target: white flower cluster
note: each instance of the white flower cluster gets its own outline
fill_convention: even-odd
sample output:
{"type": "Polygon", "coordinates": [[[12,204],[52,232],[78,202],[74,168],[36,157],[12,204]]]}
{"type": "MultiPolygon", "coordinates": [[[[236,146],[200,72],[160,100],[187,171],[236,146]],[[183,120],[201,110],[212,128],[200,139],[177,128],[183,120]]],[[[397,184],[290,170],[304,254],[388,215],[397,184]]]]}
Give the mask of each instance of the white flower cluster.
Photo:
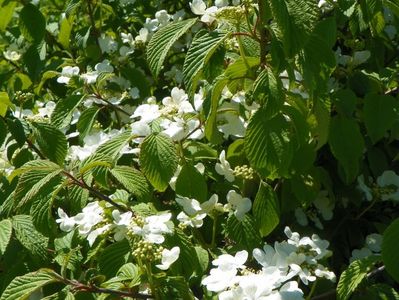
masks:
{"type": "Polygon", "coordinates": [[[333,272],[329,271],[322,265],[318,261],[332,254],[327,248],[329,244],[328,241],[322,240],[316,235],[301,238],[299,234],[286,227],[285,230],[288,240],[280,243],[275,241],[274,249],[272,246],[265,244],[263,250],[257,248],[253,250],[253,257],[263,268],[257,272],[246,268],[245,263],[248,257],[247,251],[243,251],[237,252],[234,256],[227,254],[223,254],[216,259],[211,263],[216,267],[210,270],[210,275],[201,280],[208,290],[218,294],[218,299],[260,299],[264,300],[269,299],[303,299],[303,292],[299,289],[296,281],[292,281],[293,277],[298,276],[305,285],[311,281],[315,281],[317,277],[324,277],[331,280],[335,280],[335,276],[333,272]]]}
{"type": "Polygon", "coordinates": [[[379,234],[375,233],[368,235],[365,240],[365,246],[360,249],[353,249],[352,253],[350,260],[350,264],[351,263],[356,260],[360,259],[373,255],[380,255],[383,236],[379,234]]]}
{"type": "MultiPolygon", "coordinates": [[[[55,221],[60,224],[61,231],[70,232],[76,228],[80,236],[87,238],[89,245],[92,246],[99,235],[106,234],[113,234],[114,241],[119,241],[129,236],[139,236],[144,243],[150,244],[162,244],[165,240],[164,234],[173,234],[173,223],[170,221],[172,214],[167,212],[142,218],[138,216],[134,217],[131,211],[123,213],[115,209],[111,212],[112,218],[107,217],[106,208],[102,207],[99,202],[95,201],[88,204],[81,212],[71,218],[60,208],[58,208],[59,219],[55,221]]],[[[173,262],[178,259],[180,252],[180,247],[173,247],[171,250],[163,249],[161,254],[161,264],[155,265],[162,270],[167,270],[173,262]]]]}
{"type": "Polygon", "coordinates": [[[380,199],[384,201],[390,200],[395,201],[399,201],[399,177],[394,171],[390,170],[385,170],[382,175],[378,177],[375,184],[373,184],[372,179],[373,178],[369,178],[370,185],[374,186],[372,188],[364,182],[364,175],[360,175],[357,180],[358,182],[358,189],[363,192],[366,200],[369,201],[373,200],[374,197],[378,197],[380,199]]]}

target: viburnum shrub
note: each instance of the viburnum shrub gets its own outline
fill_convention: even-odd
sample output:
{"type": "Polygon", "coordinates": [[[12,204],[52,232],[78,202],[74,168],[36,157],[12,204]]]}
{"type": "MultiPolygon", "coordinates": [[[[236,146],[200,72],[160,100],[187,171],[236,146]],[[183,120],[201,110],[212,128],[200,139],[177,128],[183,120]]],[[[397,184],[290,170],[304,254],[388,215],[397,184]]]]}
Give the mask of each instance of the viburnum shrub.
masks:
{"type": "Polygon", "coordinates": [[[217,0],[213,1],[59,0],[0,0],[0,300],[39,299],[238,299],[255,300],[338,299],[399,299],[399,100],[399,0],[217,0]]]}

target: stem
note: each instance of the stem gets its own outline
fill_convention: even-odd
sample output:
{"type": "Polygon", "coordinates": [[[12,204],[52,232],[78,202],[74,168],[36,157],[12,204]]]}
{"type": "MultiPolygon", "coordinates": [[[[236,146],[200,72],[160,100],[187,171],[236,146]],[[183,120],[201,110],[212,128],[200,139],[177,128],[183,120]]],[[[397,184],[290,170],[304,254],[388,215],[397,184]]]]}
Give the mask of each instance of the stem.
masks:
{"type": "Polygon", "coordinates": [[[92,194],[98,198],[105,201],[110,204],[122,211],[129,211],[127,208],[115,202],[110,198],[99,191],[86,184],[84,181],[80,181],[77,179],[71,174],[66,171],[61,172],[67,177],[71,179],[75,185],[77,185],[87,190],[92,194]]]}
{"type": "Polygon", "coordinates": [[[264,19],[266,6],[266,0],[260,0],[258,1],[259,9],[259,22],[260,26],[259,30],[260,38],[260,65],[264,68],[266,67],[266,63],[267,47],[266,49],[267,43],[267,31],[265,27],[266,20],[264,19]]]}
{"type": "Polygon", "coordinates": [[[317,285],[317,281],[313,281],[315,282],[313,283],[310,291],[307,297],[306,296],[306,300],[310,300],[315,291],[317,285]]]}
{"type": "Polygon", "coordinates": [[[377,198],[375,198],[361,213],[355,217],[355,220],[357,220],[361,218],[368,210],[372,208],[377,201],[377,198]]]}
{"type": "Polygon", "coordinates": [[[148,261],[145,263],[145,267],[147,274],[149,283],[152,294],[152,296],[155,300],[160,299],[152,277],[152,272],[150,263],[148,261]]]}
{"type": "Polygon", "coordinates": [[[213,219],[212,236],[211,244],[211,248],[214,248],[216,244],[216,237],[217,221],[217,217],[216,215],[213,219]]]}
{"type": "MultiPolygon", "coordinates": [[[[243,45],[242,44],[241,35],[236,35],[237,41],[239,46],[239,50],[241,58],[242,58],[245,65],[248,70],[249,71],[250,71],[250,67],[246,58],[246,57],[243,45]]],[[[237,25],[237,34],[239,30],[238,26],[237,25]]]]}

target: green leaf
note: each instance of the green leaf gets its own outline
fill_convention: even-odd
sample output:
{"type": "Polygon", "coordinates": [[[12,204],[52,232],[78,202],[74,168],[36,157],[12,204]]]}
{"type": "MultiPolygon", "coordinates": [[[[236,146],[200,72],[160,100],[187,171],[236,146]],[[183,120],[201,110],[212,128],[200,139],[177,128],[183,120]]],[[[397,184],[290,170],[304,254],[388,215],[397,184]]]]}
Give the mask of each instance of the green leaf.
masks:
{"type": "Polygon", "coordinates": [[[0,92],[0,116],[3,117],[4,117],[9,107],[13,107],[13,105],[9,98],[8,94],[5,92],[0,92]]]}
{"type": "Polygon", "coordinates": [[[61,131],[50,124],[40,123],[32,123],[34,129],[34,134],[36,138],[36,141],[42,153],[45,157],[63,167],[65,158],[67,154],[68,148],[68,142],[65,136],[61,131]]]}
{"type": "Polygon", "coordinates": [[[7,136],[8,132],[8,130],[6,122],[2,119],[0,119],[0,147],[2,146],[7,136]]]}
{"type": "Polygon", "coordinates": [[[395,291],[396,290],[392,287],[386,284],[378,283],[379,284],[374,284],[367,288],[367,295],[368,299],[391,300],[399,300],[399,293],[395,291]]]}
{"type": "Polygon", "coordinates": [[[149,200],[151,189],[146,179],[143,174],[139,171],[131,167],[125,166],[116,166],[110,170],[111,174],[130,192],[136,196],[137,196],[139,200],[143,201],[144,200],[149,200]]]}
{"type": "Polygon", "coordinates": [[[57,102],[56,106],[51,116],[51,124],[60,129],[64,128],[70,125],[74,110],[78,107],[82,100],[83,100],[84,96],[78,95],[72,95],[68,97],[61,99],[57,102]]]}
{"type": "Polygon", "coordinates": [[[307,40],[308,36],[318,19],[319,9],[316,2],[311,0],[271,0],[269,3],[271,11],[277,26],[274,29],[274,33],[283,44],[284,46],[284,51],[288,57],[292,57],[300,50],[307,40]]]}
{"type": "Polygon", "coordinates": [[[293,158],[293,138],[292,134],[293,130],[289,121],[285,119],[282,115],[278,115],[268,120],[267,117],[267,112],[261,108],[254,115],[250,120],[245,138],[245,150],[252,167],[258,171],[263,177],[275,178],[281,176],[287,176],[288,174],[289,167],[293,158]]]}
{"type": "Polygon", "coordinates": [[[21,122],[21,120],[17,119],[7,119],[7,125],[10,132],[12,136],[16,141],[17,142],[19,147],[21,147],[25,144],[26,138],[24,128],[21,122]]]}
{"type": "Polygon", "coordinates": [[[331,151],[342,167],[343,167],[345,175],[345,182],[350,183],[355,179],[359,171],[359,161],[363,154],[364,145],[364,141],[357,123],[355,120],[340,116],[336,116],[331,119],[329,138],[329,143],[331,151]]]}
{"type": "Polygon", "coordinates": [[[253,97],[256,102],[264,106],[267,114],[267,117],[270,118],[277,114],[281,108],[284,103],[284,94],[282,88],[282,84],[280,79],[275,77],[275,76],[270,68],[265,68],[258,76],[253,85],[253,97]]]}
{"type": "Polygon", "coordinates": [[[371,256],[358,260],[356,260],[350,264],[348,268],[342,273],[337,286],[337,290],[338,300],[345,300],[349,299],[351,295],[365,278],[367,274],[373,266],[375,262],[379,261],[381,259],[377,256],[371,256]]]}
{"type": "Polygon", "coordinates": [[[186,86],[186,89],[190,95],[194,94],[199,80],[201,77],[204,69],[207,64],[214,53],[219,47],[230,35],[228,32],[219,32],[217,31],[209,32],[205,30],[201,30],[196,34],[186,55],[184,63],[183,70],[184,82],[186,86]]]}
{"type": "Polygon", "coordinates": [[[18,207],[22,207],[27,203],[33,200],[42,196],[51,194],[54,190],[56,186],[60,183],[61,180],[60,173],[64,170],[60,169],[50,172],[45,169],[34,169],[24,173],[19,179],[15,192],[14,198],[18,207]]]}
{"type": "Polygon", "coordinates": [[[0,17],[1,15],[0,22],[0,32],[3,31],[5,31],[7,27],[13,16],[14,10],[17,4],[17,2],[15,1],[8,1],[4,3],[3,2],[0,8],[0,17]]]}
{"type": "Polygon", "coordinates": [[[5,253],[7,246],[10,241],[12,232],[12,223],[9,219],[5,219],[1,221],[0,222],[0,254],[2,255],[5,253]]]}
{"type": "Polygon", "coordinates": [[[399,271],[398,267],[399,263],[399,258],[397,254],[399,250],[398,244],[399,228],[399,218],[391,223],[389,227],[385,230],[383,235],[382,252],[382,259],[384,263],[389,274],[399,283],[399,271]]]}
{"type": "Polygon", "coordinates": [[[323,20],[318,23],[309,37],[304,47],[303,51],[300,52],[300,61],[302,65],[302,73],[304,78],[304,82],[307,88],[313,92],[321,94],[322,92],[327,90],[327,85],[331,74],[335,68],[336,64],[335,54],[332,48],[336,42],[336,29],[337,27],[335,18],[331,17],[323,20]]]}
{"type": "Polygon", "coordinates": [[[198,200],[199,202],[203,202],[207,200],[207,185],[204,177],[192,164],[186,163],[182,168],[176,181],[176,194],[190,198],[198,200]]]}
{"type": "Polygon", "coordinates": [[[141,145],[140,155],[139,159],[143,172],[154,187],[160,191],[164,191],[168,186],[169,182],[176,170],[178,162],[178,159],[174,143],[170,138],[162,134],[153,133],[145,138],[141,145]]]}
{"type": "Polygon", "coordinates": [[[162,277],[156,280],[156,284],[160,286],[156,288],[160,290],[158,291],[161,295],[161,299],[181,299],[194,300],[195,298],[187,282],[184,277],[180,276],[168,276],[166,277],[162,277]]]}
{"type": "Polygon", "coordinates": [[[332,99],[338,113],[342,115],[350,118],[355,110],[357,101],[357,98],[353,91],[349,89],[340,89],[332,95],[332,99]]]}
{"type": "Polygon", "coordinates": [[[121,240],[123,241],[113,243],[105,248],[98,258],[98,262],[100,271],[108,278],[114,277],[119,269],[127,262],[131,250],[129,244],[127,240],[121,240]]]}
{"type": "Polygon", "coordinates": [[[197,17],[192,19],[188,19],[183,21],[173,22],[162,28],[154,34],[148,44],[147,49],[147,58],[150,69],[154,76],[154,77],[158,77],[160,71],[162,67],[167,54],[175,42],[193,26],[197,21],[197,17]]]}
{"type": "Polygon", "coordinates": [[[70,39],[74,17],[72,16],[68,17],[64,17],[60,22],[60,28],[58,36],[58,40],[61,45],[66,49],[69,49],[70,43],[70,39]]]}
{"type": "Polygon", "coordinates": [[[397,100],[393,97],[384,95],[368,94],[364,100],[364,120],[367,131],[373,143],[374,144],[384,137],[386,131],[390,130],[399,116],[397,110],[399,106],[397,100]]]}
{"type": "Polygon", "coordinates": [[[279,223],[280,217],[280,211],[278,199],[276,194],[274,190],[269,185],[264,182],[261,182],[257,193],[254,201],[252,211],[255,218],[255,221],[259,229],[261,236],[264,237],[270,234],[279,223]]]}
{"type": "Polygon", "coordinates": [[[0,298],[0,300],[24,300],[29,299],[29,296],[35,291],[48,284],[61,281],[52,270],[48,269],[38,269],[40,270],[30,273],[14,278],[4,291],[0,298]]]}
{"type": "Polygon", "coordinates": [[[226,230],[227,236],[236,242],[239,246],[244,248],[250,251],[257,247],[261,244],[261,238],[258,231],[256,227],[255,221],[247,213],[241,222],[233,215],[229,215],[226,225],[226,230]]]}
{"type": "Polygon", "coordinates": [[[29,41],[37,44],[43,40],[45,34],[46,26],[46,21],[39,9],[33,4],[29,3],[24,6],[19,15],[19,27],[24,37],[29,41]]]}
{"type": "Polygon", "coordinates": [[[49,257],[47,252],[48,244],[48,238],[44,237],[44,236],[34,229],[31,216],[27,215],[17,215],[12,218],[12,223],[16,238],[17,238],[20,243],[34,255],[39,257],[42,261],[47,261],[49,257]]]}
{"type": "Polygon", "coordinates": [[[98,107],[92,107],[83,111],[83,112],[80,116],[77,124],[77,128],[79,132],[79,137],[82,139],[90,132],[95,122],[97,116],[100,110],[98,107]]]}

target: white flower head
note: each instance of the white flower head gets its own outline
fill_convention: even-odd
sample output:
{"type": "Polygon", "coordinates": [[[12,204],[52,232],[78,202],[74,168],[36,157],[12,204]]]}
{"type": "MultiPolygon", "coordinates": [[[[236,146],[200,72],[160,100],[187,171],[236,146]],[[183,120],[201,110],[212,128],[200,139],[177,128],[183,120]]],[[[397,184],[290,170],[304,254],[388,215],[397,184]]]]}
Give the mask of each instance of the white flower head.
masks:
{"type": "Polygon", "coordinates": [[[227,195],[226,197],[228,202],[227,207],[229,209],[233,210],[234,214],[238,220],[243,220],[244,217],[246,213],[250,210],[252,206],[252,202],[249,198],[245,198],[243,197],[235,191],[234,190],[230,190],[227,195]]]}
{"type": "Polygon", "coordinates": [[[144,218],[144,225],[140,226],[136,224],[133,224],[131,229],[133,233],[142,236],[145,241],[152,243],[159,244],[163,243],[165,239],[163,235],[165,234],[169,234],[173,232],[173,224],[169,222],[171,217],[171,213],[162,213],[164,214],[155,215],[144,218]]]}
{"type": "Polygon", "coordinates": [[[380,188],[384,188],[384,191],[382,191],[382,197],[381,195],[382,200],[390,200],[399,201],[399,177],[394,171],[388,170],[382,174],[382,175],[377,178],[377,183],[380,188]]]}
{"type": "Polygon", "coordinates": [[[56,219],[56,223],[59,223],[60,225],[60,229],[63,231],[68,232],[72,230],[76,224],[75,220],[73,217],[69,217],[64,211],[62,208],[58,208],[58,214],[60,218],[58,219],[56,219]]]}
{"type": "Polygon", "coordinates": [[[180,249],[177,245],[175,248],[174,246],[171,250],[165,249],[162,251],[162,255],[161,264],[157,264],[156,267],[162,270],[166,270],[179,258],[180,250],[180,249]]]}
{"type": "Polygon", "coordinates": [[[219,159],[220,163],[216,163],[215,169],[217,173],[225,177],[225,179],[229,181],[229,182],[233,182],[235,178],[234,175],[233,171],[230,166],[229,162],[225,159],[225,150],[223,150],[220,154],[219,159]]]}
{"type": "Polygon", "coordinates": [[[61,76],[57,78],[57,82],[60,83],[64,84],[68,84],[70,80],[73,76],[77,76],[79,73],[80,72],[79,67],[75,66],[74,67],[70,66],[67,66],[63,67],[61,72],[61,76]]]}

